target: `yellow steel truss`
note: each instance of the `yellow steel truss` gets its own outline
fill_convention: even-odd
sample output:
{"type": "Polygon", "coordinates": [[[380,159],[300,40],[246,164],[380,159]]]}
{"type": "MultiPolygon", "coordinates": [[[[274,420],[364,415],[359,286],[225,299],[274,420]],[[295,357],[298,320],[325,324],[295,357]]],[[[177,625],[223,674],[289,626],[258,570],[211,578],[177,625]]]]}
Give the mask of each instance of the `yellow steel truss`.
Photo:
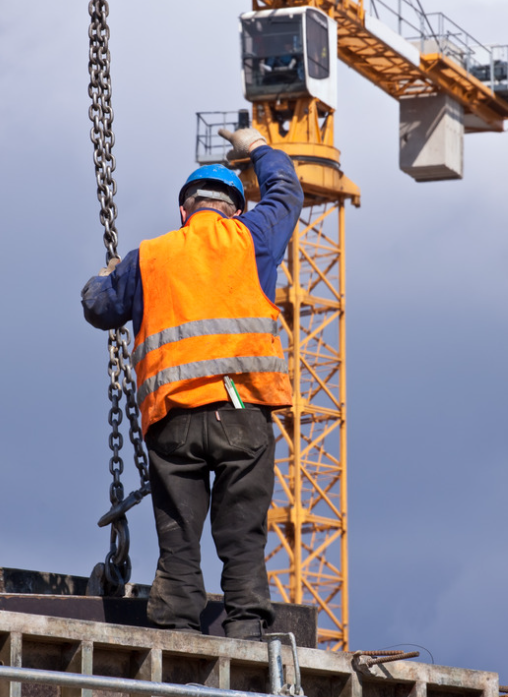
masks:
{"type": "Polygon", "coordinates": [[[287,336],[288,360],[293,387],[294,401],[292,408],[277,414],[274,419],[280,430],[278,454],[276,462],[276,489],[269,516],[269,529],[276,535],[268,556],[270,581],[286,602],[316,604],[319,612],[319,640],[332,648],[346,650],[348,643],[348,605],[346,495],[345,331],[344,322],[344,241],[343,200],[329,205],[305,207],[300,227],[295,232],[283,270],[285,284],[277,292],[277,302],[282,308],[282,324],[287,336]],[[325,221],[339,210],[338,235],[325,230],[325,221]]]}
{"type": "MultiPolygon", "coordinates": [[[[276,486],[268,521],[270,534],[267,556],[270,584],[284,602],[311,603],[318,608],[319,643],[337,651],[348,648],[348,586],[347,563],[346,486],[345,289],[344,235],[345,231],[345,202],[348,198],[359,206],[360,191],[339,169],[339,152],[333,147],[333,113],[311,97],[292,102],[260,103],[253,105],[253,126],[263,133],[271,145],[283,150],[292,157],[305,194],[305,202],[299,225],[289,245],[287,259],[282,263],[276,300],[282,310],[281,321],[294,397],[292,408],[275,413],[274,419],[279,431],[276,458],[276,486]]],[[[242,173],[247,199],[258,200],[259,192],[252,168],[242,173]]]]}

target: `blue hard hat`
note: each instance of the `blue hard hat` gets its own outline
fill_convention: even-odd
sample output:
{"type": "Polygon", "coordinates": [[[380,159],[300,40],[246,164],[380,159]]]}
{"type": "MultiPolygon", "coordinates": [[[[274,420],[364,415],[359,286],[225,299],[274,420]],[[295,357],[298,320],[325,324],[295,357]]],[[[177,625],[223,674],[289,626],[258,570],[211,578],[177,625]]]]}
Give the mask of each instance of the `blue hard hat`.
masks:
{"type": "Polygon", "coordinates": [[[242,183],[238,176],[232,171],[220,164],[214,164],[212,165],[205,165],[197,169],[188,177],[179,194],[179,205],[183,205],[186,197],[186,192],[191,185],[200,182],[219,182],[226,187],[226,189],[231,196],[237,206],[242,212],[245,208],[245,197],[242,183]]]}

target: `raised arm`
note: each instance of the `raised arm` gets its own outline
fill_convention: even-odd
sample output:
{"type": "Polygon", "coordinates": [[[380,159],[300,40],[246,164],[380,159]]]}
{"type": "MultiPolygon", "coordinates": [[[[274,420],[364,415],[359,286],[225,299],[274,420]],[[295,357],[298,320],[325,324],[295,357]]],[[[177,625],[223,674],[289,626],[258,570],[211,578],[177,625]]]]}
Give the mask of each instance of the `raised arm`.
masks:
{"type": "Polygon", "coordinates": [[[261,198],[259,203],[250,211],[240,216],[241,220],[272,254],[273,260],[277,266],[281,263],[286,247],[297,224],[303,203],[303,192],[292,162],[285,153],[267,146],[262,146],[251,152],[251,157],[260,187],[261,198]]]}

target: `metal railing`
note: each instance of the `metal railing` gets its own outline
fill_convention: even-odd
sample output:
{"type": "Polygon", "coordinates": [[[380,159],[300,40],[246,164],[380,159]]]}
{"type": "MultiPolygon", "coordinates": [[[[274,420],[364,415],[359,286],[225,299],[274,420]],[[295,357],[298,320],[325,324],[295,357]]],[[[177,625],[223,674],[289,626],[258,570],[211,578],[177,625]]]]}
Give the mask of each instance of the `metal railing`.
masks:
{"type": "Polygon", "coordinates": [[[472,75],[489,86],[493,92],[508,96],[508,45],[485,45],[463,29],[442,12],[425,13],[419,0],[369,0],[368,12],[381,21],[409,42],[418,47],[421,54],[437,52],[449,57],[464,68],[472,75]]]}
{"type": "Polygon", "coordinates": [[[100,690],[132,694],[155,695],[162,697],[270,697],[263,693],[236,691],[191,684],[182,685],[147,681],[116,677],[89,675],[46,670],[6,666],[0,666],[0,680],[8,680],[12,682],[18,682],[75,688],[87,690],[100,690]]]}
{"type": "Polygon", "coordinates": [[[197,112],[196,160],[200,165],[220,163],[227,164],[227,152],[231,147],[230,143],[218,135],[218,129],[223,128],[233,131],[239,128],[244,128],[249,126],[249,113],[247,109],[242,109],[238,111],[230,111],[222,112],[218,111],[210,112],[197,112]]]}

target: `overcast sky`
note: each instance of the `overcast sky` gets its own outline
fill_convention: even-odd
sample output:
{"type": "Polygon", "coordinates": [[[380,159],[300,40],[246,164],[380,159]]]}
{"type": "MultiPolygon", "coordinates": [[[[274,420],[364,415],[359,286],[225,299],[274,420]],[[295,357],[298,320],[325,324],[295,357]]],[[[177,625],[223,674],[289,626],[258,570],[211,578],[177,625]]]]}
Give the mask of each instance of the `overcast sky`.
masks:
{"type": "MultiPolygon", "coordinates": [[[[508,563],[506,549],[508,333],[507,134],[468,135],[465,144],[465,175],[463,181],[417,184],[398,169],[398,103],[341,64],[335,138],[345,172],[362,189],[362,208],[347,208],[348,403],[351,649],[377,649],[398,644],[424,646],[439,664],[499,672],[502,685],[508,683],[507,601],[508,563]]],[[[95,523],[109,507],[106,335],[84,323],[80,303],[80,287],[105,263],[89,135],[87,2],[63,0],[0,0],[0,136],[1,158],[0,214],[3,248],[0,260],[2,340],[0,441],[3,477],[0,492],[1,566],[88,576],[108,550],[109,532],[95,523]]],[[[240,79],[238,14],[251,8],[244,0],[190,0],[185,4],[159,0],[112,0],[110,14],[119,244],[122,257],[143,239],[178,227],[177,194],[184,179],[194,168],[195,112],[244,108],[240,79]]],[[[485,43],[508,43],[508,5],[506,0],[425,0],[426,11],[442,11],[485,43]]],[[[157,548],[150,504],[147,500],[129,514],[134,582],[151,583],[155,569],[157,548]]],[[[207,542],[205,560],[208,591],[219,592],[219,568],[207,542]]],[[[127,492],[138,484],[129,448],[125,451],[127,492]]],[[[420,660],[431,661],[424,650],[420,660]]]]}

